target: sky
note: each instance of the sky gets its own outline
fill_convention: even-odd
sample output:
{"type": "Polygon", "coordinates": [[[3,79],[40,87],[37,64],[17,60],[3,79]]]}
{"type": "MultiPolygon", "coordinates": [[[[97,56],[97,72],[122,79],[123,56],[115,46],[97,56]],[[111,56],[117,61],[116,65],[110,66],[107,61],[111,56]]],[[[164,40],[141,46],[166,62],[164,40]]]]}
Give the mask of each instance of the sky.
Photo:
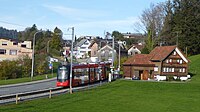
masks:
{"type": "Polygon", "coordinates": [[[134,29],[136,29],[135,24],[140,23],[139,18],[144,10],[149,8],[151,3],[156,4],[167,0],[0,0],[0,26],[9,29],[15,29],[18,31],[23,31],[25,28],[30,27],[34,24],[36,24],[37,28],[45,30],[49,29],[49,30],[53,31],[55,27],[57,27],[62,30],[64,39],[71,39],[71,32],[69,28],[74,27],[74,32],[77,37],[82,36],[99,36],[104,37],[105,32],[120,31],[118,32],[124,33],[128,32],[135,33],[139,33],[134,29]]]}

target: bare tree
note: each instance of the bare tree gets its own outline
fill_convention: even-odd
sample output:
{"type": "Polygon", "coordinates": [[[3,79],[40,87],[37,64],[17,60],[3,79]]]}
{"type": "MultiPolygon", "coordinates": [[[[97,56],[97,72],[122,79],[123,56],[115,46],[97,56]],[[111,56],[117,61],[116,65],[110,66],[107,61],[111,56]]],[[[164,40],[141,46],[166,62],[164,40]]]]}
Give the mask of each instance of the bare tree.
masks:
{"type": "Polygon", "coordinates": [[[147,34],[149,29],[150,30],[152,31],[152,35],[154,38],[159,36],[160,33],[162,29],[165,17],[164,4],[162,3],[160,3],[156,5],[152,4],[151,4],[149,9],[145,9],[142,14],[139,18],[140,18],[140,23],[137,24],[138,28],[140,28],[140,30],[143,30],[145,34],[147,34]]]}

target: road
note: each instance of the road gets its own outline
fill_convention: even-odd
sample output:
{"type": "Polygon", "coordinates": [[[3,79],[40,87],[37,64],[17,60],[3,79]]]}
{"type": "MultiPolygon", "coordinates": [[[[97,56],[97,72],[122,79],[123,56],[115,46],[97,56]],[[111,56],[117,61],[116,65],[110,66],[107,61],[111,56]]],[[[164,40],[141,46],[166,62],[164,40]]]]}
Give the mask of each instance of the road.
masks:
{"type": "Polygon", "coordinates": [[[53,79],[45,80],[33,82],[21,84],[12,85],[4,86],[0,86],[0,96],[2,95],[6,95],[20,93],[28,92],[33,91],[39,90],[52,88],[56,87],[56,80],[55,78],[53,79]]]}

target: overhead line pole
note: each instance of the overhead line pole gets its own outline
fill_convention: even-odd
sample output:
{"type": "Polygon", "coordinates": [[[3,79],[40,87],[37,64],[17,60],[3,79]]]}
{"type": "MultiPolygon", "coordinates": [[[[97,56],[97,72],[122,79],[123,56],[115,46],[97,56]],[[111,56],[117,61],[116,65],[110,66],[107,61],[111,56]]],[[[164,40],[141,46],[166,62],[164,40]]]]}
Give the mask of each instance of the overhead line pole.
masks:
{"type": "Polygon", "coordinates": [[[69,29],[72,29],[72,37],[71,50],[70,56],[71,60],[70,58],[71,61],[70,72],[70,93],[71,95],[73,91],[72,90],[72,73],[73,59],[73,48],[74,34],[74,27],[73,27],[69,29]]]}

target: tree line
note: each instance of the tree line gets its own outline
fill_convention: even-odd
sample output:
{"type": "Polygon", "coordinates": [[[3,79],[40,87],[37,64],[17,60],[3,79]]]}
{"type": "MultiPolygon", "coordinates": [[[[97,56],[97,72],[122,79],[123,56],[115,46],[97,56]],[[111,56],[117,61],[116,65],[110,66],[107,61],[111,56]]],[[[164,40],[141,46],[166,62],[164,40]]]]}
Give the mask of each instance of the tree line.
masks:
{"type": "Polygon", "coordinates": [[[143,30],[145,34],[147,38],[146,37],[146,41],[145,52],[147,53],[151,51],[155,46],[160,45],[176,45],[183,51],[187,54],[192,55],[199,54],[200,52],[200,20],[200,4],[199,0],[168,0],[168,1],[161,3],[154,5],[156,4],[152,4],[151,3],[150,8],[144,10],[141,16],[140,17],[140,21],[141,22],[136,25],[135,25],[137,29],[143,30]]]}
{"type": "Polygon", "coordinates": [[[9,30],[5,28],[1,27],[0,28],[0,37],[7,38],[11,38],[16,39],[18,35],[18,34],[17,30],[9,30]]]}

